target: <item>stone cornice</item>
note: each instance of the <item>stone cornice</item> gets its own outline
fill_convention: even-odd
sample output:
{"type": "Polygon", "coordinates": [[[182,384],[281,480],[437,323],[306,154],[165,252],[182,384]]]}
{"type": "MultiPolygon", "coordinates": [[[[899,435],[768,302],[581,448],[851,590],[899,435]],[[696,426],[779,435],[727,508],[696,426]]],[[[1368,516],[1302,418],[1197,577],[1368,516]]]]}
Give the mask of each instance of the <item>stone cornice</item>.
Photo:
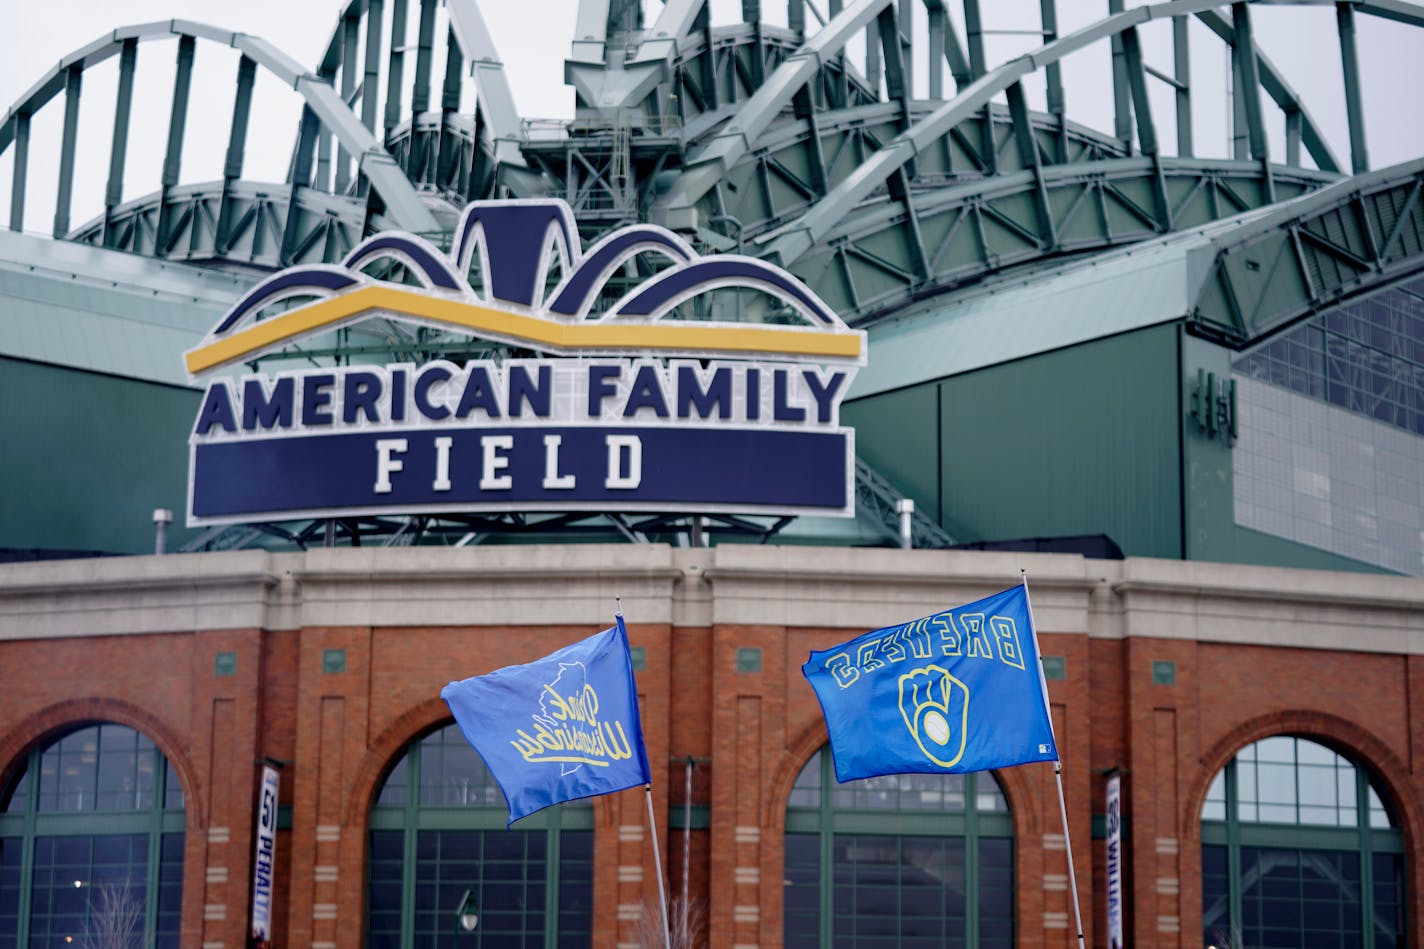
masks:
{"type": "Polygon", "coordinates": [[[848,635],[920,616],[1011,587],[1027,569],[1038,630],[1045,634],[1156,638],[1406,654],[1424,653],[1424,579],[1145,559],[1104,561],[1052,554],[727,545],[692,549],[653,545],[516,545],[460,548],[337,548],[288,553],[249,551],[0,565],[0,640],[183,632],[234,628],[288,630],[309,627],[503,627],[595,624],[610,619],[618,597],[630,624],[662,624],[676,627],[751,626],[846,630],[848,635]]]}

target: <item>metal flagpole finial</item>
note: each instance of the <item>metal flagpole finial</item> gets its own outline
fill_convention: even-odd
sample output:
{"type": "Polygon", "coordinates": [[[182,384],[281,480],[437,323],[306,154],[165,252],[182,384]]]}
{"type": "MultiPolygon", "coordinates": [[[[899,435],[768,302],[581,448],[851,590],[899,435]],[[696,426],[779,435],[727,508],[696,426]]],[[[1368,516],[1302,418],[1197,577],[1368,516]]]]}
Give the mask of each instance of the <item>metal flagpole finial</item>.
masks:
{"type": "Polygon", "coordinates": [[[621,596],[615,595],[615,615],[620,617],[624,616],[621,609],[621,596]]]}

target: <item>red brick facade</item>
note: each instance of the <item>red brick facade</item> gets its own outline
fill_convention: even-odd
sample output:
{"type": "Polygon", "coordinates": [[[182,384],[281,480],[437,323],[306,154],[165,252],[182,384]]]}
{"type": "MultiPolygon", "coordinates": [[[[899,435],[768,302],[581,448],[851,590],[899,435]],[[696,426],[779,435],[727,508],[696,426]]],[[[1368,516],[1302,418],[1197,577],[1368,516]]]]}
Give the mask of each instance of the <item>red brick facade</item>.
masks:
{"type": "MultiPolygon", "coordinates": [[[[283,761],[281,804],[291,807],[292,829],[278,834],[276,942],[282,945],[360,945],[367,816],[384,771],[408,742],[449,715],[437,694],[446,681],[533,659],[599,628],[598,622],[502,625],[321,625],[90,635],[25,633],[40,610],[13,608],[0,621],[0,765],[6,780],[25,750],[76,723],[103,719],[127,724],[150,736],[178,770],[188,808],[183,906],[183,945],[243,946],[250,890],[257,762],[265,755],[283,761]],[[345,672],[323,672],[323,650],[345,649],[345,672]],[[215,655],[235,652],[236,672],[218,676],[215,655]]],[[[1371,580],[1396,585],[1352,600],[1341,575],[1324,575],[1341,591],[1334,599],[1277,593],[1274,608],[1312,623],[1331,611],[1364,611],[1374,629],[1397,624],[1398,651],[1224,641],[1217,628],[1199,637],[1163,636],[1133,610],[1131,594],[1117,593],[1121,609],[1098,609],[1095,582],[1059,579],[1038,619],[1043,654],[1065,657],[1066,678],[1049,684],[1088,943],[1104,944],[1104,843],[1092,837],[1092,816],[1103,812],[1104,770],[1124,768],[1128,942],[1142,946],[1198,946],[1201,910],[1199,815],[1209,782],[1237,750],[1258,738],[1284,733],[1308,735],[1366,762],[1395,807],[1407,843],[1411,946],[1424,945],[1417,844],[1424,825],[1424,651],[1418,647],[1419,581],[1371,580]],[[1153,662],[1175,662],[1175,685],[1154,684],[1153,662]],[[1059,616],[1087,617],[1086,630],[1054,628],[1059,616]]],[[[663,855],[673,894],[682,890],[682,831],[669,831],[669,808],[682,806],[686,758],[698,762],[693,804],[710,808],[710,830],[693,831],[689,893],[706,904],[711,946],[781,945],[782,838],[790,783],[826,737],[818,706],[799,669],[807,654],[860,632],[864,625],[721,622],[717,577],[712,578],[713,622],[643,621],[625,602],[632,644],[646,648],[646,668],[637,675],[663,855]],[[761,672],[738,672],[738,649],[760,648],[761,672]]],[[[1015,818],[1018,945],[1073,946],[1061,820],[1051,767],[1027,766],[998,773],[1015,818]]],[[[610,948],[636,939],[636,924],[618,908],[656,904],[652,850],[627,828],[647,828],[643,792],[633,790],[595,800],[595,945],[610,948]],[[619,871],[640,864],[642,883],[619,871]]],[[[1229,628],[1239,628],[1255,607],[1237,591],[1184,588],[1174,594],[1229,628]]],[[[977,578],[910,590],[909,603],[990,592],[977,578]]],[[[10,573],[0,604],[21,605],[43,582],[38,574],[10,573]]],[[[555,594],[561,578],[528,581],[555,594]]],[[[896,576],[878,575],[894,600],[896,576]]],[[[132,596],[145,596],[141,583],[123,581],[132,596]]]]}

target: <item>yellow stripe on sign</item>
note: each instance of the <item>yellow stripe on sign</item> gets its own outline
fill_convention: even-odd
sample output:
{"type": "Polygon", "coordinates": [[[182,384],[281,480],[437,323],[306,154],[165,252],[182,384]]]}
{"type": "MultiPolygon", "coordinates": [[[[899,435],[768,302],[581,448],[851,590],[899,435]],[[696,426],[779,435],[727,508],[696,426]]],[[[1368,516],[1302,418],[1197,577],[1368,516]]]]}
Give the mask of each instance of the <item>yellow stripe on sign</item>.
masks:
{"type": "Polygon", "coordinates": [[[644,350],[777,355],[857,360],[862,357],[863,333],[852,331],[824,331],[760,326],[663,322],[649,324],[584,322],[564,323],[390,286],[368,286],[331,299],[322,300],[259,323],[189,352],[185,357],[189,373],[196,374],[258,354],[280,344],[378,311],[458,328],[536,348],[565,352],[584,350],[644,350]]]}

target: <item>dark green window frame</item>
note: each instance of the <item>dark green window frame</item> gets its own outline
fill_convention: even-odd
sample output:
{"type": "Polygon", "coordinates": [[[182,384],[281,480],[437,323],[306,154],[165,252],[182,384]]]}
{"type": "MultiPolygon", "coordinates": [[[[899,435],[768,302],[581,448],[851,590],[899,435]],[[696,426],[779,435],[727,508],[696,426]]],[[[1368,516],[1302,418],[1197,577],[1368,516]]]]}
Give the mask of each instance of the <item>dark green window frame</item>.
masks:
{"type": "MultiPolygon", "coordinates": [[[[1014,855],[1012,814],[1007,808],[1007,798],[992,773],[904,776],[916,779],[942,778],[963,781],[963,810],[900,808],[852,807],[836,806],[836,793],[853,792],[866,782],[837,784],[828,745],[813,755],[797,779],[786,814],[786,835],[819,834],[819,946],[823,949],[842,944],[834,930],[835,913],[835,839],[858,836],[897,837],[903,840],[934,838],[963,840],[964,850],[964,947],[975,949],[980,943],[980,842],[1005,841],[1008,847],[1008,891],[1011,924],[1017,907],[1013,895],[1014,855]],[[1004,809],[981,808],[981,800],[1003,802],[1004,809]],[[815,774],[810,787],[802,787],[802,778],[815,774]],[[813,806],[806,802],[808,796],[817,799],[813,806]]],[[[792,925],[789,906],[782,925],[792,925]]],[[[882,944],[893,947],[896,940],[882,944]]]]}
{"type": "MultiPolygon", "coordinates": [[[[178,908],[169,910],[168,917],[181,912],[182,858],[186,819],[183,792],[169,761],[150,739],[130,727],[110,722],[84,722],[70,728],[31,750],[0,791],[0,842],[20,846],[15,915],[0,917],[0,928],[13,922],[16,946],[30,945],[37,845],[58,839],[88,838],[91,872],[95,839],[125,836],[146,838],[142,945],[156,946],[159,936],[159,907],[166,840],[177,853],[178,908]],[[90,728],[119,730],[137,735],[148,745],[136,750],[135,767],[139,756],[148,757],[153,777],[147,805],[101,809],[92,800],[86,809],[81,796],[74,811],[61,810],[59,795],[49,796],[45,773],[48,754],[56,776],[65,757],[60,745],[90,728]]],[[[99,759],[106,751],[100,741],[93,762],[96,790],[103,765],[99,759]]],[[[176,939],[176,919],[170,919],[164,933],[176,939]]],[[[82,942],[82,932],[73,937],[82,942]]]]}
{"type": "Polygon", "coordinates": [[[1407,904],[1401,893],[1392,899],[1382,892],[1388,883],[1376,879],[1377,856],[1393,857],[1399,862],[1395,883],[1401,887],[1406,877],[1403,835],[1364,765],[1310,738],[1286,735],[1261,740],[1241,750],[1214,779],[1202,812],[1204,943],[1226,949],[1238,944],[1244,926],[1267,924],[1249,922],[1245,904],[1248,889],[1255,895],[1256,886],[1246,886],[1242,851],[1252,856],[1269,851],[1298,855],[1343,856],[1359,871],[1358,894],[1371,894],[1371,899],[1358,899],[1359,935],[1369,934],[1366,946],[1407,945],[1407,904]],[[1256,750],[1264,742],[1281,739],[1295,741],[1293,764],[1295,778],[1291,802],[1270,802],[1264,799],[1255,774],[1242,775],[1243,764],[1256,766],[1256,750]],[[1354,770],[1343,782],[1354,794],[1336,795],[1337,804],[1307,805],[1302,794],[1300,743],[1328,752],[1337,758],[1336,771],[1354,770]],[[1225,854],[1226,926],[1215,925],[1213,909],[1219,905],[1218,886],[1206,869],[1214,851],[1225,854]],[[1393,944],[1377,932],[1377,914],[1392,909],[1397,915],[1397,939],[1393,944]],[[1295,821],[1259,819],[1266,806],[1273,809],[1270,817],[1285,818],[1284,810],[1295,809],[1295,821]],[[1335,827],[1323,819],[1333,809],[1337,814],[1335,827]],[[1315,822],[1300,820],[1305,811],[1314,811],[1315,822]],[[1341,797],[1353,796],[1353,805],[1338,803],[1341,797]]]}
{"type": "MultiPolygon", "coordinates": [[[[419,898],[418,849],[421,832],[545,832],[543,884],[546,910],[543,915],[543,944],[548,947],[571,945],[569,933],[560,934],[563,913],[551,911],[560,888],[561,846],[564,831],[587,832],[591,842],[594,810],[588,801],[575,801],[538,811],[507,827],[508,808],[501,790],[452,722],[425,733],[407,744],[382,782],[371,811],[367,841],[366,888],[367,905],[363,920],[363,944],[371,945],[371,901],[374,861],[373,846],[377,834],[402,833],[400,923],[399,946],[417,946],[416,915],[419,898]],[[422,749],[473,756],[484,783],[467,789],[475,800],[461,804],[421,803],[422,792],[429,788],[423,773],[426,756],[422,749]],[[399,799],[396,803],[380,803],[383,796],[399,799]]],[[[438,908],[441,929],[453,932],[459,901],[438,908]]],[[[472,934],[459,936],[456,943],[476,949],[483,942],[483,924],[472,934]]]]}

